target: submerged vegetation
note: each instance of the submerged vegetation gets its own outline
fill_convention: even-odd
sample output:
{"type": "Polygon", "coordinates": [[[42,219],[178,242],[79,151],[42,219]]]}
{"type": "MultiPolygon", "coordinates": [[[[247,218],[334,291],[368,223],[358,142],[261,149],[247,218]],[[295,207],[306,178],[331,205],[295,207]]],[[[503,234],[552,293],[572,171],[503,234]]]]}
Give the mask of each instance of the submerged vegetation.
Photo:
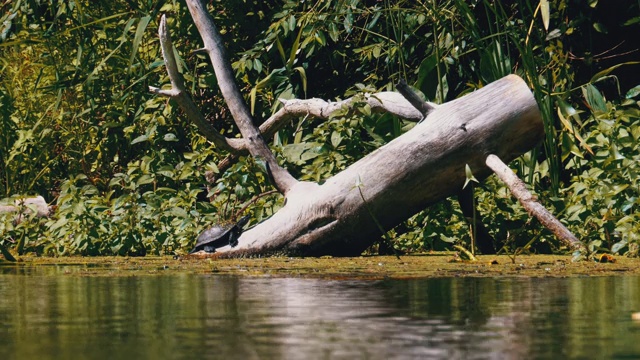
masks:
{"type": "MultiPolygon", "coordinates": [[[[367,1],[351,0],[298,1],[220,0],[208,3],[232,57],[234,70],[257,121],[265,120],[281,105],[278,99],[319,97],[327,100],[392,89],[401,77],[435,103],[447,102],[513,72],[529,83],[545,119],[545,142],[511,164],[533,193],[596,253],[638,255],[640,240],[640,52],[634,39],[640,28],[640,4],[626,1],[528,0],[367,1]]],[[[273,192],[259,161],[242,157],[228,168],[218,167],[227,154],[209,145],[172,102],[149,93],[148,86],[168,83],[157,38],[158,16],[167,14],[180,65],[196,104],[220,132],[228,135],[236,132],[218,90],[208,58],[196,51],[202,42],[182,1],[129,1],[24,0],[0,4],[0,199],[10,205],[20,196],[40,194],[57,207],[51,216],[14,223],[12,214],[0,214],[0,247],[19,254],[64,255],[159,255],[189,250],[198,234],[212,223],[229,221],[249,213],[252,225],[276,212],[283,199],[273,192]]],[[[374,115],[364,103],[358,116],[336,113],[327,121],[301,117],[277,134],[270,144],[282,162],[297,179],[321,182],[414,126],[390,115],[374,115]]],[[[476,189],[478,208],[494,237],[503,243],[503,252],[512,256],[527,252],[562,253],[565,249],[512,198],[508,190],[491,176],[476,189]]],[[[387,238],[402,251],[442,250],[470,241],[471,232],[456,204],[448,200],[430,207],[389,232],[387,238]]]]}

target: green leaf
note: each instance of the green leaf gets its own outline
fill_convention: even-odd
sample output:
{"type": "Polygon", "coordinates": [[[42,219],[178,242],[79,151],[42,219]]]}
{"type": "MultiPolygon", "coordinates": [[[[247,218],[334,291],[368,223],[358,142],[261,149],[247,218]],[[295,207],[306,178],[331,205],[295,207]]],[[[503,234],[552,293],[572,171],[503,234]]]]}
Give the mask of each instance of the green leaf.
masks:
{"type": "Polygon", "coordinates": [[[344,19],[343,23],[345,31],[349,34],[351,33],[353,25],[353,15],[351,9],[347,9],[347,12],[344,19]]]}
{"type": "Polygon", "coordinates": [[[380,57],[381,53],[381,46],[374,46],[372,52],[373,57],[377,59],[378,58],[380,57]]]}
{"type": "Polygon", "coordinates": [[[549,32],[547,36],[545,38],[546,41],[548,41],[559,37],[562,36],[562,32],[558,29],[553,29],[553,30],[549,32]]]}
{"type": "Polygon", "coordinates": [[[250,110],[252,115],[255,115],[255,107],[257,92],[257,88],[259,87],[255,86],[257,87],[253,87],[250,92],[250,110]]]}
{"type": "Polygon", "coordinates": [[[467,164],[465,164],[465,174],[466,178],[465,182],[463,186],[463,189],[466,188],[469,183],[469,182],[473,181],[474,182],[479,183],[479,182],[474,176],[469,165],[467,164]]]}
{"type": "Polygon", "coordinates": [[[627,246],[627,242],[623,240],[614,244],[611,249],[612,254],[616,254],[620,252],[623,248],[627,246]]]}
{"type": "Polygon", "coordinates": [[[305,94],[305,98],[306,97],[307,89],[307,81],[306,72],[304,68],[300,66],[299,67],[295,67],[294,70],[298,72],[300,76],[302,82],[303,90],[305,94]]]}
{"type": "Polygon", "coordinates": [[[214,162],[210,162],[206,164],[206,169],[209,171],[211,171],[217,174],[220,172],[217,166],[214,162]]]}
{"type": "Polygon", "coordinates": [[[331,137],[331,143],[334,148],[337,148],[343,139],[341,135],[338,131],[333,131],[331,137]]]}
{"type": "Polygon", "coordinates": [[[153,183],[154,179],[152,176],[145,174],[138,179],[137,184],[138,186],[153,183]]]}
{"type": "Polygon", "coordinates": [[[175,134],[171,133],[168,133],[164,135],[163,140],[169,142],[174,142],[178,141],[178,140],[175,134]]]}
{"type": "Polygon", "coordinates": [[[339,33],[337,25],[333,22],[332,21],[329,25],[329,35],[332,40],[337,43],[339,39],[339,33]]]}
{"type": "Polygon", "coordinates": [[[594,111],[607,112],[607,107],[605,101],[601,93],[597,89],[596,87],[591,84],[588,84],[582,88],[583,95],[585,98],[590,108],[594,111]]]}
{"type": "Polygon", "coordinates": [[[608,31],[604,25],[600,23],[594,23],[593,26],[595,30],[601,33],[606,34],[608,33],[608,31]]]}
{"type": "Polygon", "coordinates": [[[291,15],[288,20],[288,26],[290,31],[293,31],[296,27],[296,20],[295,16],[291,15]]]}
{"type": "Polygon", "coordinates": [[[597,73],[591,78],[590,83],[594,83],[600,80],[609,74],[614,70],[622,66],[629,65],[636,65],[640,64],[640,61],[632,61],[628,62],[617,64],[601,71],[597,73]]]}
{"type": "Polygon", "coordinates": [[[263,72],[262,71],[263,66],[261,61],[257,58],[253,60],[253,66],[255,70],[259,73],[263,72]]]}
{"type": "Polygon", "coordinates": [[[625,96],[626,99],[630,99],[634,98],[639,95],[640,95],[640,85],[638,85],[628,91],[625,96]]]}
{"type": "Polygon", "coordinates": [[[290,51],[289,58],[286,64],[287,68],[292,68],[292,67],[295,62],[296,57],[299,51],[300,43],[300,39],[303,32],[303,28],[300,28],[300,29],[296,38],[292,46],[290,51]]]}
{"type": "Polygon", "coordinates": [[[131,72],[133,63],[143,36],[148,24],[151,19],[151,16],[145,16],[140,19],[140,21],[136,30],[135,36],[132,45],[132,50],[129,61],[128,67],[128,71],[131,72]]]}
{"type": "Polygon", "coordinates": [[[281,59],[283,64],[286,64],[286,57],[284,49],[280,41],[279,37],[276,37],[276,44],[278,51],[279,55],[280,53],[281,59]]]}
{"type": "Polygon", "coordinates": [[[182,208],[178,207],[174,207],[170,209],[169,213],[173,216],[179,218],[185,218],[189,217],[187,211],[182,208]]]}
{"type": "Polygon", "coordinates": [[[325,46],[326,44],[326,38],[323,32],[321,31],[317,31],[315,35],[315,39],[317,43],[321,46],[325,46]]]}
{"type": "Polygon", "coordinates": [[[297,165],[302,165],[306,163],[306,161],[316,158],[320,154],[321,150],[320,144],[316,143],[301,143],[297,144],[290,144],[283,147],[282,153],[288,161],[297,165]]]}

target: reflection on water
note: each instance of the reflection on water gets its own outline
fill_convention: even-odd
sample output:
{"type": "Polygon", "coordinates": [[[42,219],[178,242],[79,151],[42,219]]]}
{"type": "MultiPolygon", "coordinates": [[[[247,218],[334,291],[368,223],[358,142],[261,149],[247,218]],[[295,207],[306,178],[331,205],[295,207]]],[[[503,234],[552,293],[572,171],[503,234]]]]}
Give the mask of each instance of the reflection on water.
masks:
{"type": "Polygon", "coordinates": [[[630,312],[640,311],[640,277],[550,279],[485,279],[463,278],[369,281],[340,281],[290,278],[280,279],[256,279],[188,274],[146,277],[83,277],[32,273],[20,274],[0,268],[0,359],[89,358],[171,358],[290,359],[359,358],[382,359],[427,358],[460,359],[603,358],[640,358],[640,324],[631,321],[630,312]]]}

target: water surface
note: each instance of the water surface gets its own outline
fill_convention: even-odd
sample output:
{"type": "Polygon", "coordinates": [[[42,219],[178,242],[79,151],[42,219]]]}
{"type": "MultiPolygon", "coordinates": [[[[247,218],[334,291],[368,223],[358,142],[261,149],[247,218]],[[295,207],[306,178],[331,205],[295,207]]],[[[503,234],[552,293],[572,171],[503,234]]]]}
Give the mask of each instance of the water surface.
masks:
{"type": "Polygon", "coordinates": [[[640,358],[640,323],[631,320],[631,313],[640,311],[640,277],[591,277],[556,279],[530,278],[449,278],[410,280],[344,281],[295,278],[250,278],[195,274],[118,277],[91,277],[67,276],[63,268],[46,272],[0,267],[0,359],[111,359],[120,358],[153,359],[211,358],[242,359],[491,359],[610,358],[629,359],[640,358]]]}

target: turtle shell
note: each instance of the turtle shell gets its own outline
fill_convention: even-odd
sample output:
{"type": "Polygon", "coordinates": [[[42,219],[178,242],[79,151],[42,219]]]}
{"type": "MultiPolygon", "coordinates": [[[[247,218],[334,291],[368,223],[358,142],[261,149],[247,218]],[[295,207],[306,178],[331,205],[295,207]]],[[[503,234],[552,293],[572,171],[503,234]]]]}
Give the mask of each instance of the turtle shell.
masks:
{"type": "Polygon", "coordinates": [[[227,245],[236,246],[237,244],[237,239],[242,232],[242,228],[248,221],[250,217],[246,216],[235,223],[220,225],[215,225],[205,231],[198,237],[194,249],[190,251],[190,254],[203,250],[208,253],[213,253],[216,249],[227,245]]]}

